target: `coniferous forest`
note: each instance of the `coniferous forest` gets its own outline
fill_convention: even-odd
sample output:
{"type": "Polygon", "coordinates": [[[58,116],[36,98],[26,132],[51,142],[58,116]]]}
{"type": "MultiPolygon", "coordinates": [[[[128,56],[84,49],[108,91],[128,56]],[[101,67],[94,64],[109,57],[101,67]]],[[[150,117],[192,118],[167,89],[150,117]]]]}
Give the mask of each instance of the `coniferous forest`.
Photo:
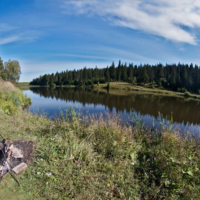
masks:
{"type": "Polygon", "coordinates": [[[89,85],[93,86],[94,84],[101,83],[119,81],[130,82],[128,83],[143,85],[150,82],[153,88],[155,84],[159,87],[162,87],[166,89],[182,92],[190,91],[190,92],[200,94],[200,69],[198,65],[193,66],[193,64],[168,64],[164,65],[160,63],[155,65],[144,64],[136,65],[124,63],[123,64],[120,60],[117,66],[113,61],[110,67],[108,66],[105,68],[97,69],[99,68],[84,68],[79,70],[67,71],[69,70],[54,73],[50,74],[46,74],[37,78],[33,79],[30,83],[30,85],[48,85],[52,86],[59,85],[74,85],[78,86],[89,85]]]}

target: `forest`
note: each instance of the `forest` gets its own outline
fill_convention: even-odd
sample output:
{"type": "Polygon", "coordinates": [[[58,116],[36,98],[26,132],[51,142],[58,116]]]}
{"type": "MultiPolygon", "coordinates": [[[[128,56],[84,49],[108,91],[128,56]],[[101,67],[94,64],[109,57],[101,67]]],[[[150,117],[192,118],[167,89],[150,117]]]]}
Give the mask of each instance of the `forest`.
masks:
{"type": "Polygon", "coordinates": [[[30,85],[52,86],[61,85],[59,86],[66,85],[84,86],[91,85],[92,87],[96,84],[110,82],[122,81],[127,82],[134,84],[143,85],[150,83],[151,87],[158,86],[158,87],[172,90],[180,92],[184,92],[188,91],[190,92],[200,94],[200,69],[198,65],[193,66],[193,64],[168,64],[164,65],[160,63],[155,65],[143,64],[137,65],[123,63],[119,60],[118,66],[117,64],[116,67],[114,62],[109,66],[100,69],[96,67],[94,68],[88,68],[84,67],[83,69],[70,71],[66,70],[67,71],[58,72],[50,74],[44,74],[44,75],[34,79],[30,83],[30,85]]]}

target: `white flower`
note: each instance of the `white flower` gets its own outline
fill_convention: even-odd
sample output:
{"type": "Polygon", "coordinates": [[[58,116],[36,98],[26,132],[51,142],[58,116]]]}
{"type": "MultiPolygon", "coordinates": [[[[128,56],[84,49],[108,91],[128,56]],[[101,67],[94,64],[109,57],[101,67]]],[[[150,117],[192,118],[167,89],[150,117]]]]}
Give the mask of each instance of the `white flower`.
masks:
{"type": "Polygon", "coordinates": [[[46,174],[48,177],[52,175],[51,173],[46,173],[46,174]]]}
{"type": "Polygon", "coordinates": [[[43,158],[42,158],[39,160],[43,161],[43,158]]]}
{"type": "Polygon", "coordinates": [[[147,162],[150,162],[151,161],[149,157],[147,160],[147,162]]]}
{"type": "Polygon", "coordinates": [[[131,161],[131,165],[134,165],[136,163],[132,162],[131,161]]]}

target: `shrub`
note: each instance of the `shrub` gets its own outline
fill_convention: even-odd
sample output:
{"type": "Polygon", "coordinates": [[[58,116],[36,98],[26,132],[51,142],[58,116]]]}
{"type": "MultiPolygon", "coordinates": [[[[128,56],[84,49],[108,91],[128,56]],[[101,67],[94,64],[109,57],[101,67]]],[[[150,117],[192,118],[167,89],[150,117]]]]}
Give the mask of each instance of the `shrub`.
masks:
{"type": "Polygon", "coordinates": [[[127,80],[128,83],[133,83],[133,79],[129,78],[127,80]]]}
{"type": "Polygon", "coordinates": [[[190,92],[186,91],[184,95],[186,96],[184,97],[190,97],[191,96],[190,92]]]}
{"type": "Polygon", "coordinates": [[[183,93],[187,92],[187,89],[185,88],[181,88],[181,90],[183,93]]]}
{"type": "Polygon", "coordinates": [[[16,105],[12,102],[10,101],[5,101],[3,104],[2,108],[5,114],[9,114],[8,115],[16,113],[17,109],[16,105]]]}
{"type": "Polygon", "coordinates": [[[105,83],[105,81],[106,83],[105,78],[100,78],[99,81],[99,83],[105,83]]]}
{"type": "Polygon", "coordinates": [[[22,91],[18,89],[19,90],[11,91],[1,91],[0,94],[0,99],[2,103],[1,102],[0,107],[2,107],[3,111],[7,114],[14,114],[19,108],[20,110],[20,106],[25,107],[31,104],[31,99],[25,96],[22,91]]]}
{"type": "Polygon", "coordinates": [[[132,84],[135,85],[137,81],[136,77],[133,77],[133,79],[132,84]]]}

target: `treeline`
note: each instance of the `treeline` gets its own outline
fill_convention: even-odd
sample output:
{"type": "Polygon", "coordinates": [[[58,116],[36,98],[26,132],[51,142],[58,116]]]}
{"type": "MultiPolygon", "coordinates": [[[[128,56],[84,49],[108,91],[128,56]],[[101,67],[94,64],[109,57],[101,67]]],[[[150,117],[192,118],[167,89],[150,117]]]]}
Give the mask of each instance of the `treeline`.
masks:
{"type": "Polygon", "coordinates": [[[46,74],[38,78],[34,79],[29,83],[32,85],[75,85],[79,86],[86,85],[92,85],[100,83],[110,82],[115,81],[123,81],[128,82],[134,84],[140,84],[142,85],[148,83],[153,87],[156,85],[169,89],[182,92],[189,91],[195,93],[200,93],[200,69],[197,65],[193,66],[193,64],[170,64],[162,65],[161,63],[154,65],[145,64],[135,65],[131,63],[127,65],[127,63],[122,63],[120,60],[116,67],[114,61],[110,67],[100,69],[96,68],[91,68],[87,69],[86,66],[84,69],[78,70],[69,71],[67,70],[60,73],[56,72],[51,74],[46,74]]]}

